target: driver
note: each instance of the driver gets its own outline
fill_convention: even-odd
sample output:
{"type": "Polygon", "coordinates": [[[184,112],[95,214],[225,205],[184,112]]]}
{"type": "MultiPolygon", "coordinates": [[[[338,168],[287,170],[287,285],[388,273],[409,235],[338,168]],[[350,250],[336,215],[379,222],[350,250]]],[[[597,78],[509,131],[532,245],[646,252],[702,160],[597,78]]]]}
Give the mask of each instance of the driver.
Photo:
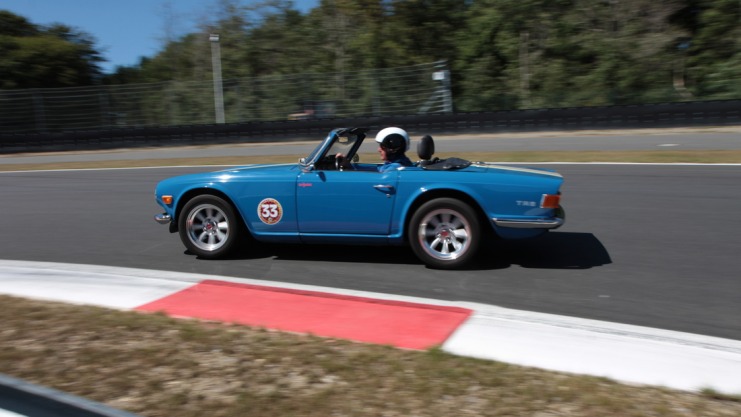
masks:
{"type": "MultiPolygon", "coordinates": [[[[407,166],[413,166],[412,162],[405,154],[409,147],[410,139],[408,133],[403,129],[396,127],[387,127],[378,132],[374,140],[379,144],[378,150],[383,164],[377,167],[378,172],[382,172],[407,166]]],[[[349,166],[350,162],[346,160],[342,163],[345,167],[349,166]]],[[[343,154],[337,154],[336,157],[343,157],[343,154]]]]}

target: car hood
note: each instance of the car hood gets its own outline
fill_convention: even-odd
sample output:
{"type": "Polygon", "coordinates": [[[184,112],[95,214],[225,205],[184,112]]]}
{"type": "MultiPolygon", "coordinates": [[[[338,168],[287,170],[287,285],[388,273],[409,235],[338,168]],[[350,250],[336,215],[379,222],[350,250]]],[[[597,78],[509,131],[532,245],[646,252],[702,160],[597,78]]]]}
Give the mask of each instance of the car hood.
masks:
{"type": "Polygon", "coordinates": [[[294,162],[293,164],[259,164],[234,167],[217,171],[187,174],[171,177],[161,181],[158,185],[158,189],[168,189],[174,187],[180,187],[192,184],[201,184],[227,182],[236,177],[245,178],[249,178],[254,176],[269,177],[272,175],[279,175],[293,170],[297,170],[297,166],[294,162]]]}
{"type": "Polygon", "coordinates": [[[226,169],[214,172],[211,174],[236,173],[241,173],[248,174],[254,172],[259,172],[263,173],[270,172],[281,172],[290,171],[297,168],[297,163],[285,163],[283,164],[255,164],[236,167],[226,169]]]}
{"type": "Polygon", "coordinates": [[[211,177],[219,179],[235,175],[239,175],[241,177],[249,177],[255,175],[263,176],[275,173],[283,173],[297,169],[297,164],[293,163],[285,163],[283,164],[253,164],[249,165],[232,167],[221,170],[197,174],[186,174],[185,177],[193,176],[203,178],[211,177]]]}

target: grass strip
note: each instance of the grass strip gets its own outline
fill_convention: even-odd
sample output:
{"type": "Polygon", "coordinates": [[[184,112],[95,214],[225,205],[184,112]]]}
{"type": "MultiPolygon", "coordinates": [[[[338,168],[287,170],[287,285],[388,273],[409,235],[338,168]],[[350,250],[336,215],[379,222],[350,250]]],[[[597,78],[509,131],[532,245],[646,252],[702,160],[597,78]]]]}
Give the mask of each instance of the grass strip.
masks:
{"type": "Polygon", "coordinates": [[[741,416],[741,403],[708,390],[706,395],[655,388],[624,385],[602,378],[573,375],[449,355],[437,349],[421,352],[225,324],[169,318],[161,314],[145,314],[0,296],[0,372],[147,416],[209,417],[342,416],[512,416],[606,416],[617,417],[650,416],[741,416]]]}

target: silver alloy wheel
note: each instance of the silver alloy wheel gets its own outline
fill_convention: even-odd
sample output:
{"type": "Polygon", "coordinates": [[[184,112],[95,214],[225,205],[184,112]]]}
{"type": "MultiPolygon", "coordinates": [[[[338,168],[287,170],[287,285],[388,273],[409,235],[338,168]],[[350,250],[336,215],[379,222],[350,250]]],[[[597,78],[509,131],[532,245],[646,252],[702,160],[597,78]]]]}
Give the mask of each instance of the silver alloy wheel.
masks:
{"type": "Polygon", "coordinates": [[[230,231],[230,227],[227,216],[220,208],[215,205],[206,203],[197,206],[190,210],[186,222],[187,234],[190,241],[198,248],[205,251],[216,251],[228,241],[230,231]]]}
{"type": "Polygon", "coordinates": [[[454,260],[465,254],[469,249],[471,240],[470,235],[471,227],[465,216],[454,210],[447,208],[443,208],[428,212],[419,224],[418,233],[418,237],[421,247],[428,255],[439,260],[454,260]]]}

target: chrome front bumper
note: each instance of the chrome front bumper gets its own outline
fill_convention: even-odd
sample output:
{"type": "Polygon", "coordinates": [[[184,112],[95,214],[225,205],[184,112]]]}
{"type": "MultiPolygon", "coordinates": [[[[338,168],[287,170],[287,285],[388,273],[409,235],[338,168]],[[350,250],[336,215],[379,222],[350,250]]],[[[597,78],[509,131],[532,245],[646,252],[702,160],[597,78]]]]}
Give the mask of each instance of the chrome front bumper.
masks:
{"type": "Polygon", "coordinates": [[[154,216],[154,219],[157,223],[162,224],[168,224],[170,223],[172,219],[170,215],[166,213],[162,213],[154,216]]]}

